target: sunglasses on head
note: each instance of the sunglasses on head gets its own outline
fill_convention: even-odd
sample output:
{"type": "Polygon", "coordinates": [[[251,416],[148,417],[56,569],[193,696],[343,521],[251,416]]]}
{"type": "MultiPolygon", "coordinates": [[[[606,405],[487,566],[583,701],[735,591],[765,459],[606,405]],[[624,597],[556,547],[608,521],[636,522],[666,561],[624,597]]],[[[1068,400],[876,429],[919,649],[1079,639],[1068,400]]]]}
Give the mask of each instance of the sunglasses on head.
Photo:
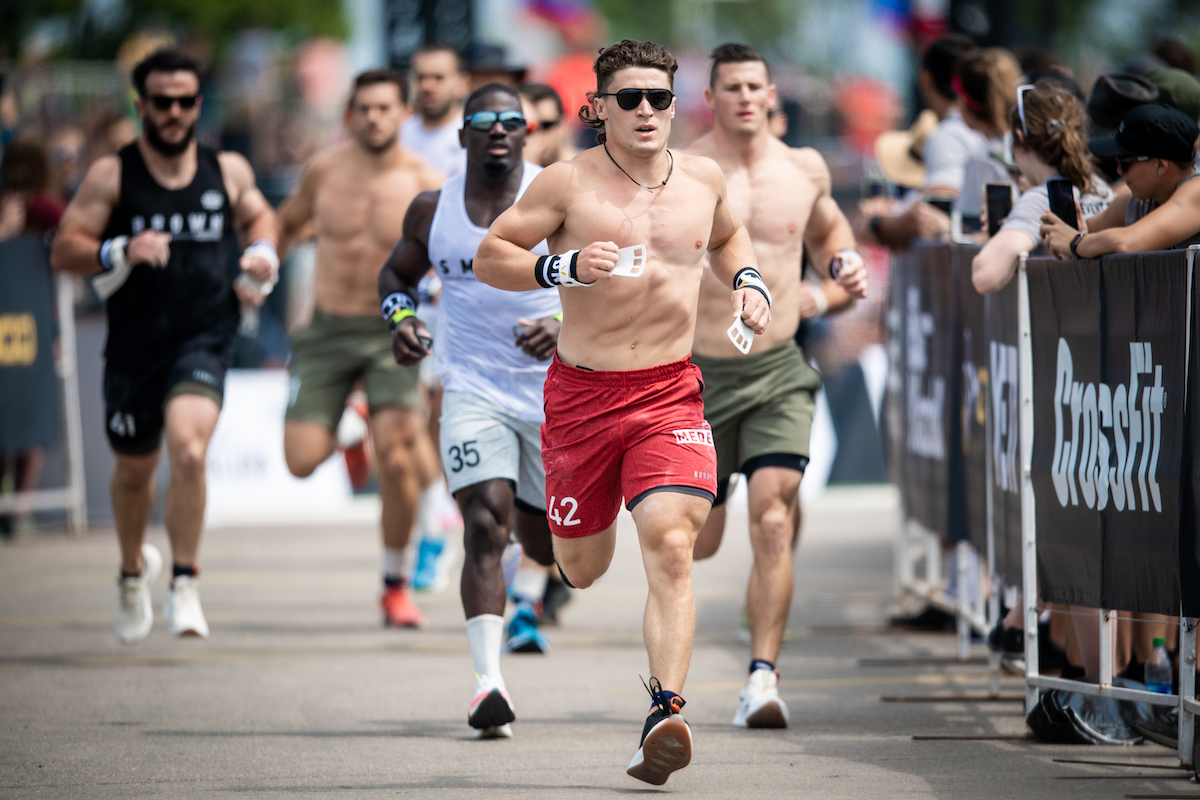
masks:
{"type": "Polygon", "coordinates": [[[166,111],[170,110],[174,103],[178,103],[183,110],[191,110],[196,104],[200,95],[180,96],[152,95],[147,98],[155,108],[161,111],[166,111]]]}
{"type": "Polygon", "coordinates": [[[498,120],[505,130],[510,132],[526,126],[526,117],[519,111],[504,111],[500,112],[488,111],[479,111],[465,117],[465,125],[476,130],[489,131],[498,120]]]}
{"type": "Polygon", "coordinates": [[[647,99],[653,109],[661,111],[666,110],[671,104],[675,96],[672,92],[666,89],[648,89],[626,88],[614,93],[596,93],[595,97],[605,97],[612,96],[616,97],[618,106],[625,111],[633,110],[641,104],[643,97],[647,99]]]}
{"type": "Polygon", "coordinates": [[[1119,166],[1122,171],[1126,171],[1136,162],[1141,162],[1150,161],[1152,157],[1146,156],[1130,156],[1128,157],[1119,157],[1118,162],[1119,166]]]}
{"type": "Polygon", "coordinates": [[[1023,136],[1027,139],[1029,135],[1028,133],[1026,120],[1024,110],[1023,96],[1025,92],[1034,89],[1034,84],[1023,84],[1017,88],[1017,107],[1019,119],[1023,136]]]}

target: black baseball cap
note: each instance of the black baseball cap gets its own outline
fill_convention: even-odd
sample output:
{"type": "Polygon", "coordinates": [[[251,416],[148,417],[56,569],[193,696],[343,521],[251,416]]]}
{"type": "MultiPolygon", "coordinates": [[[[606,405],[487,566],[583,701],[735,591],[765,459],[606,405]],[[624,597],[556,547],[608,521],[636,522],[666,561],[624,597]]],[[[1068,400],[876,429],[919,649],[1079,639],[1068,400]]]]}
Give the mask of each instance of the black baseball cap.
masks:
{"type": "Polygon", "coordinates": [[[1092,153],[1101,157],[1145,156],[1179,162],[1191,161],[1195,157],[1197,139],[1200,135],[1200,126],[1183,112],[1169,106],[1158,104],[1144,104],[1133,109],[1123,118],[1115,136],[1091,140],[1088,145],[1092,153]]]}

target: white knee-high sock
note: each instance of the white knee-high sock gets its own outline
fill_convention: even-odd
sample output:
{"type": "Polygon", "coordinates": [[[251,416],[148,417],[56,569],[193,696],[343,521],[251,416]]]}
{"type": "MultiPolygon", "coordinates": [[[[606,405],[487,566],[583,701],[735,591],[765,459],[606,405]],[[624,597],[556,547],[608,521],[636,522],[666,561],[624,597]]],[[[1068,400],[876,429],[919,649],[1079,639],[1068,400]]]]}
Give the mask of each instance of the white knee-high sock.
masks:
{"type": "Polygon", "coordinates": [[[503,617],[492,614],[483,614],[467,619],[466,624],[469,643],[477,677],[477,687],[486,680],[493,686],[506,690],[505,684],[500,672],[500,658],[504,627],[503,617]]]}
{"type": "Polygon", "coordinates": [[[446,485],[443,477],[439,476],[428,488],[421,492],[418,509],[418,527],[421,540],[437,540],[445,538],[439,519],[443,504],[442,497],[446,492],[446,485]]]}

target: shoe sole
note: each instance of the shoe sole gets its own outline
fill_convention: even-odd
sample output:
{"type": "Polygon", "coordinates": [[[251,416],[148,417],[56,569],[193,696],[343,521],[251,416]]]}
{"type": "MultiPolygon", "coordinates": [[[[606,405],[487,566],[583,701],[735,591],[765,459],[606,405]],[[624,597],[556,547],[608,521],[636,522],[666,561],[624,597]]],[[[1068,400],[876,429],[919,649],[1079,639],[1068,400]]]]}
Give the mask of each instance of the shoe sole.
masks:
{"type": "Polygon", "coordinates": [[[424,625],[423,621],[399,622],[394,622],[389,619],[385,615],[382,624],[384,628],[419,629],[424,625]]]}
{"type": "Polygon", "coordinates": [[[546,654],[549,650],[549,645],[543,646],[536,637],[530,637],[524,640],[518,640],[514,638],[505,643],[504,651],[508,653],[541,654],[546,654]]]}
{"type": "Polygon", "coordinates": [[[750,728],[779,729],[788,727],[788,720],[780,703],[772,701],[766,703],[746,718],[745,727],[750,728]]]}
{"type": "Polygon", "coordinates": [[[481,729],[476,729],[474,735],[474,740],[486,740],[512,738],[513,734],[512,728],[508,723],[503,725],[481,729]]]}
{"type": "Polygon", "coordinates": [[[654,727],[645,739],[626,771],[629,776],[653,785],[664,785],[672,772],[688,767],[691,759],[691,740],[690,729],[682,719],[668,718],[654,727]],[[638,762],[639,754],[642,760],[638,762]]]}
{"type": "Polygon", "coordinates": [[[515,721],[515,714],[510,703],[504,698],[499,689],[492,689],[489,693],[475,708],[470,714],[468,719],[470,726],[478,730],[484,730],[501,727],[515,721]]]}
{"type": "Polygon", "coordinates": [[[1164,735],[1151,730],[1135,723],[1134,728],[1139,733],[1145,738],[1156,743],[1174,750],[1178,750],[1178,738],[1170,738],[1164,735]]]}

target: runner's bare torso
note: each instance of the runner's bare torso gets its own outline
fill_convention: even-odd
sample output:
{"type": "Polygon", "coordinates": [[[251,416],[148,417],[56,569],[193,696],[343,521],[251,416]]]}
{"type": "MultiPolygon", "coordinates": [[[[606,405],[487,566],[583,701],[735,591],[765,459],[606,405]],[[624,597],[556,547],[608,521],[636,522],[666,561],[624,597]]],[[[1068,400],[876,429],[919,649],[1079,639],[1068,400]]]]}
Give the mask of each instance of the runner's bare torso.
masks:
{"type": "MultiPolygon", "coordinates": [[[[720,165],[728,188],[728,202],[733,212],[744,222],[758,261],[758,268],[773,295],[772,322],[768,330],[754,340],[754,352],[763,352],[793,336],[800,322],[801,263],[805,236],[814,215],[825,201],[831,204],[829,171],[816,150],[790,148],[773,137],[763,139],[764,153],[749,162],[742,161],[719,147],[711,133],[696,141],[689,149],[690,153],[710,157],[720,165]]],[[[725,334],[726,325],[720,324],[728,314],[728,288],[707,268],[700,290],[699,319],[710,323],[698,326],[694,348],[697,353],[712,357],[727,358],[741,355],[725,334]]]]}
{"type": "Polygon", "coordinates": [[[364,317],[379,314],[376,283],[380,265],[387,259],[395,242],[401,238],[404,215],[410,203],[421,192],[439,188],[443,176],[415,154],[399,146],[387,159],[369,155],[352,143],[312,159],[299,190],[280,211],[290,234],[312,219],[316,223],[316,269],[314,279],[314,299],[317,309],[337,317],[364,317]]]}

